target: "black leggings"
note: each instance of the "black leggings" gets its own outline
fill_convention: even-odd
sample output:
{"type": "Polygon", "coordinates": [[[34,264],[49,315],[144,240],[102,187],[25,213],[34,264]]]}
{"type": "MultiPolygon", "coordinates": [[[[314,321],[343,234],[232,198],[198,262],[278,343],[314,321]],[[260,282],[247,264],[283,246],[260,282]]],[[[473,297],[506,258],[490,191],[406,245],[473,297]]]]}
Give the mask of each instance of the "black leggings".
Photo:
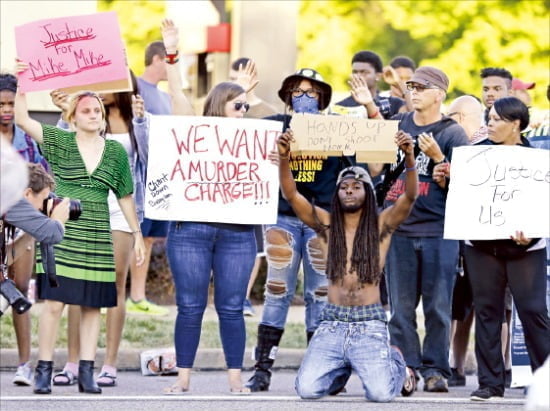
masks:
{"type": "Polygon", "coordinates": [[[528,252],[521,258],[511,258],[504,255],[495,255],[482,251],[475,247],[465,246],[465,262],[469,271],[475,309],[475,350],[478,367],[478,378],[480,387],[492,387],[504,392],[504,365],[501,348],[501,337],[502,315],[504,308],[504,299],[506,284],[510,288],[524,331],[526,345],[533,371],[542,365],[550,352],[550,324],[546,304],[546,249],[528,252]]]}

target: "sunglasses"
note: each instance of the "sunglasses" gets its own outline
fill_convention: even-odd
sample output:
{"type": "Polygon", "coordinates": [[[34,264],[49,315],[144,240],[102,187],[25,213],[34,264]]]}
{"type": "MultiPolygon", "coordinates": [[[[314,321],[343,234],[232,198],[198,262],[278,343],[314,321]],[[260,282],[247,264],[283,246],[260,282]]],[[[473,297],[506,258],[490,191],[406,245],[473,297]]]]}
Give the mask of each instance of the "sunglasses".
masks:
{"type": "Polygon", "coordinates": [[[303,90],[299,88],[298,88],[291,90],[292,96],[293,97],[301,97],[305,94],[310,98],[316,98],[318,97],[320,92],[317,90],[312,88],[307,90],[303,90]]]}
{"type": "Polygon", "coordinates": [[[250,104],[241,102],[237,102],[233,104],[236,111],[240,111],[243,107],[245,112],[248,112],[250,105],[250,104]]]}
{"type": "Polygon", "coordinates": [[[421,93],[427,89],[438,89],[438,87],[434,86],[430,86],[416,85],[409,83],[406,86],[409,91],[411,91],[415,90],[420,93],[421,93]]]}

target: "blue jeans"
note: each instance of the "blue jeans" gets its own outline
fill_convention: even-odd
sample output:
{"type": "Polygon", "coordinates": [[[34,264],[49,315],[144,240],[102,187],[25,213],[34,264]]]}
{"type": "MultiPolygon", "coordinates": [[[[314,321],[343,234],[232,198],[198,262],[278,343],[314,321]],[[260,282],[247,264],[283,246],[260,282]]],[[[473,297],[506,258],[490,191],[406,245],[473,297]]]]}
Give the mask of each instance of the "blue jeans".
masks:
{"type": "Polygon", "coordinates": [[[391,316],[389,327],[392,345],[398,346],[403,353],[407,366],[419,370],[425,379],[435,375],[441,375],[448,379],[451,375],[448,358],[451,315],[452,293],[456,276],[459,246],[458,241],[431,237],[406,237],[394,233],[386,262],[386,270],[391,309],[391,316]],[[426,333],[421,351],[416,320],[416,309],[421,296],[422,299],[426,333]]]}
{"type": "Polygon", "coordinates": [[[387,326],[385,322],[377,320],[358,322],[322,321],[311,340],[297,375],[295,388],[299,396],[304,399],[316,399],[333,392],[334,388],[338,388],[347,380],[353,369],[362,381],[367,401],[386,402],[393,400],[401,391],[406,375],[406,367],[402,356],[397,350],[389,345],[387,326]]]}
{"type": "Polygon", "coordinates": [[[280,329],[284,329],[290,304],[295,293],[300,265],[303,260],[305,313],[306,331],[313,332],[319,324],[319,315],[327,299],[327,288],[328,284],[325,271],[326,267],[326,252],[315,232],[296,217],[287,216],[279,214],[277,224],[265,226],[265,232],[264,245],[268,267],[264,307],[261,324],[280,329]]]}
{"type": "Polygon", "coordinates": [[[214,301],[219,320],[221,340],[228,368],[241,368],[244,356],[246,333],[242,309],[250,274],[254,264],[256,253],[256,244],[253,226],[249,226],[245,231],[235,231],[206,223],[184,222],[170,224],[167,241],[167,254],[175,285],[177,312],[175,328],[175,345],[177,364],[178,368],[192,368],[199,342],[203,315],[207,303],[210,278],[212,273],[214,284],[214,301]]]}

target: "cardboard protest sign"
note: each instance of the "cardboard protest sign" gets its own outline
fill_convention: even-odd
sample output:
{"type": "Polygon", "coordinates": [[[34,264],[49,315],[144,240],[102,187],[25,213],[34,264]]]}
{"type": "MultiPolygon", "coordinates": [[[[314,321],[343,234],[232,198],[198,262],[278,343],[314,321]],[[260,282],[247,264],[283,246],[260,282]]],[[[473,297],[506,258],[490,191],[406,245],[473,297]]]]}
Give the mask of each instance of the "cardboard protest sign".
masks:
{"type": "Polygon", "coordinates": [[[394,120],[372,120],[356,117],[308,114],[294,114],[291,121],[290,126],[294,133],[295,142],[291,146],[292,154],[297,155],[304,154],[338,156],[356,154],[358,162],[364,162],[391,163],[395,162],[397,148],[394,142],[394,137],[397,131],[398,121],[394,120]]]}
{"type": "Polygon", "coordinates": [[[549,206],[550,174],[548,156],[548,151],[517,146],[482,146],[466,146],[454,148],[451,166],[451,176],[446,205],[444,238],[449,239],[480,240],[507,239],[518,230],[522,230],[527,238],[550,237],[549,206]]]}
{"type": "Polygon", "coordinates": [[[276,140],[282,129],[282,124],[276,121],[214,117],[174,116],[150,116],[148,173],[145,201],[145,215],[150,219],[184,221],[204,221],[243,224],[274,224],[277,217],[279,182],[277,165],[272,164],[268,157],[270,152],[276,148],[276,140]]]}
{"type": "Polygon", "coordinates": [[[131,89],[127,64],[116,13],[106,12],[87,15],[64,17],[36,21],[15,27],[17,57],[29,64],[29,69],[19,75],[19,86],[23,92],[60,89],[70,92],[83,89],[101,91],[126,91],[131,89]]]}

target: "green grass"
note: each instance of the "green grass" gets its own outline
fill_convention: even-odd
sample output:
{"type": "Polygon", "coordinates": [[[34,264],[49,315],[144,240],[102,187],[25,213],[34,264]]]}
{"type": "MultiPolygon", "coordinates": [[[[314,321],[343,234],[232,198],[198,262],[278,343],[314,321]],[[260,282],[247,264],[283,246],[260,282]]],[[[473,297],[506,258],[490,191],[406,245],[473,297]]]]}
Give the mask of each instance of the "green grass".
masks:
{"type": "MultiPolygon", "coordinates": [[[[149,349],[153,347],[173,347],[174,320],[150,317],[141,317],[127,316],[120,348],[138,348],[149,349]]],[[[305,328],[302,324],[288,323],[286,327],[280,344],[280,348],[306,348],[306,337],[305,328]]],[[[199,348],[221,348],[218,323],[212,320],[203,322],[201,337],[199,348]]],[[[11,310],[0,318],[0,348],[17,348],[16,340],[12,322],[11,310]]],[[[246,345],[250,348],[255,346],[257,334],[257,321],[246,320],[247,340],[246,345]]],[[[67,348],[67,319],[64,315],[61,320],[56,347],[61,348],[67,348]]],[[[32,347],[38,347],[38,317],[31,312],[31,330],[32,347]]],[[[103,315],[98,347],[105,348],[105,317],[103,315]]]]}

